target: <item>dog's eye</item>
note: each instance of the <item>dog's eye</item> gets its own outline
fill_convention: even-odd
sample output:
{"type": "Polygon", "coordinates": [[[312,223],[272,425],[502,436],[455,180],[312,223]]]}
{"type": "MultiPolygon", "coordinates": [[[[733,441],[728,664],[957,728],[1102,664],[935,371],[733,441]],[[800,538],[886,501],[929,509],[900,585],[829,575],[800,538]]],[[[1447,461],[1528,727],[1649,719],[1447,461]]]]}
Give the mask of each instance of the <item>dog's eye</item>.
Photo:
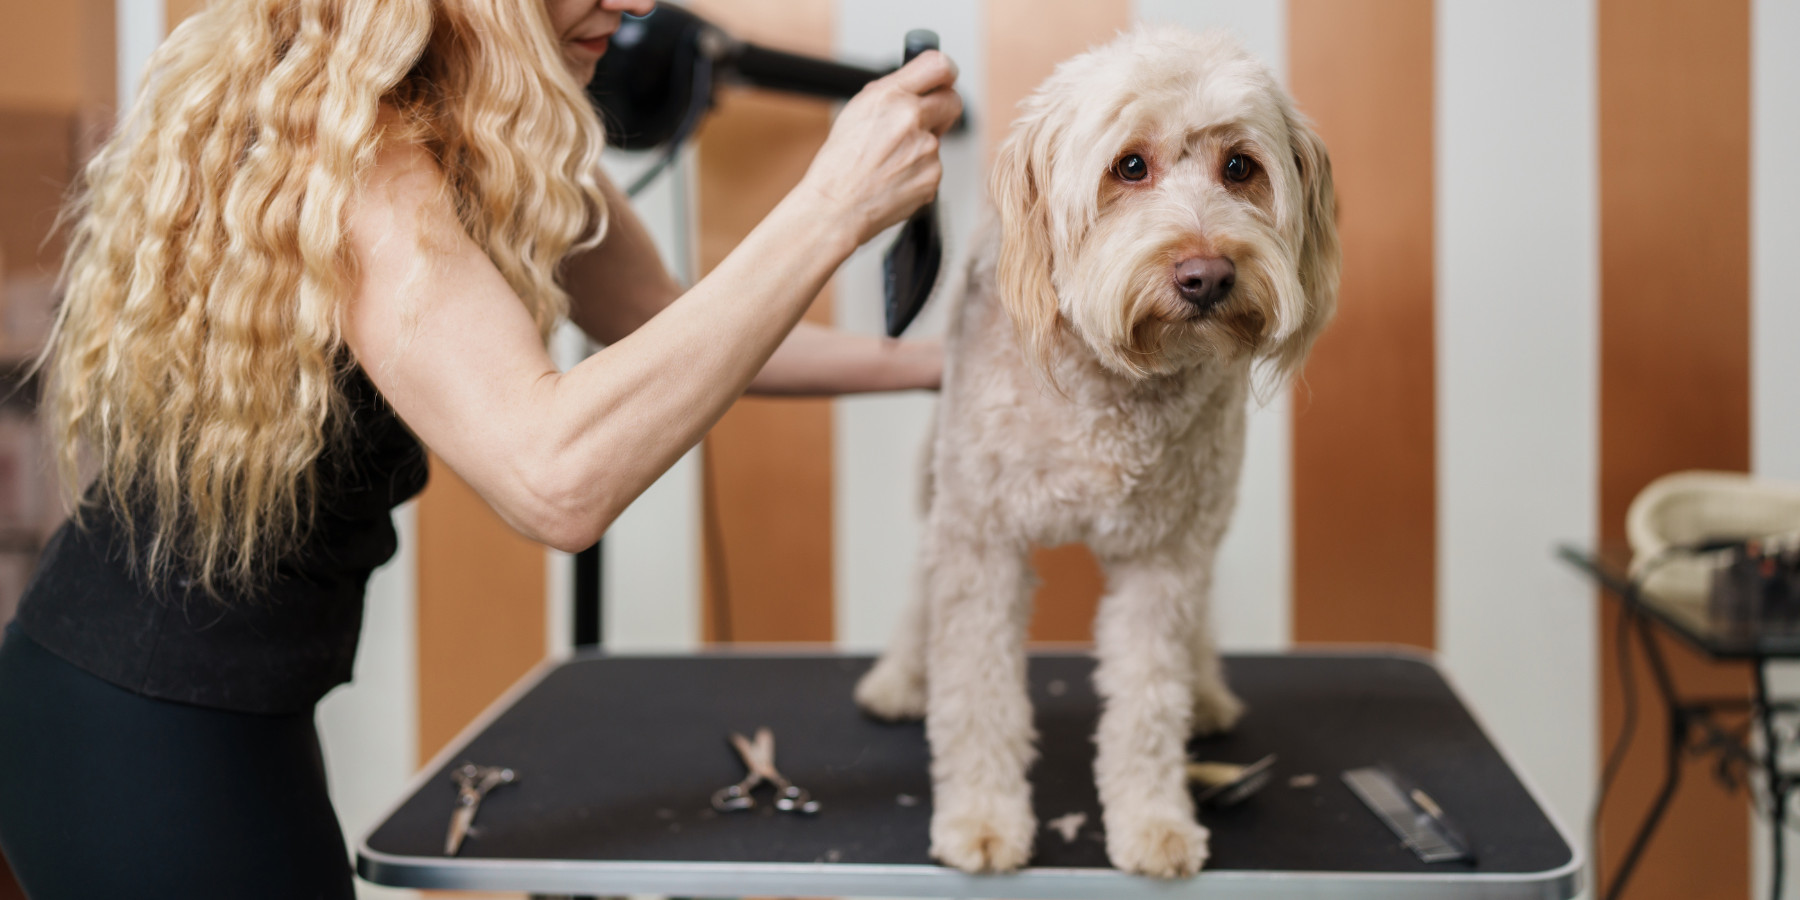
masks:
{"type": "Polygon", "coordinates": [[[1148,175],[1148,169],[1146,161],[1139,154],[1131,154],[1120,159],[1116,166],[1116,170],[1119,176],[1128,181],[1140,181],[1148,175]]]}
{"type": "Polygon", "coordinates": [[[1234,155],[1227,160],[1223,172],[1225,179],[1234,183],[1240,183],[1248,179],[1254,173],[1254,164],[1248,157],[1241,155],[1234,155]]]}

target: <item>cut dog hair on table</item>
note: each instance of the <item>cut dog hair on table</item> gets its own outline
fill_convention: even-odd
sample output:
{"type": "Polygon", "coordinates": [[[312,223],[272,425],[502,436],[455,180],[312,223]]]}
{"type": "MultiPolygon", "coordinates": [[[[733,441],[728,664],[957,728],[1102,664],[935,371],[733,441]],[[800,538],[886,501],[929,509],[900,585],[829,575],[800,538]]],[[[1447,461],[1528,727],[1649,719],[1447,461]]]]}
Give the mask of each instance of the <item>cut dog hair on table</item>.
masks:
{"type": "Polygon", "coordinates": [[[1207,615],[1213,563],[1236,500],[1249,398],[1273,396],[1298,370],[1335,308],[1340,257],[1327,151],[1268,69],[1225,33],[1142,27],[1061,65],[1027,100],[996,161],[990,189],[998,221],[981,236],[951,313],[945,379],[930,450],[928,508],[919,564],[921,593],[855,696],[866,711],[889,720],[924,716],[932,755],[931,853],[943,863],[969,871],[1009,871],[1028,863],[1038,834],[1026,772],[1036,756],[1023,652],[1034,579],[1029,564],[1031,548],[1085,542],[1105,570],[1107,588],[1094,623],[1097,691],[1104,700],[1095,766],[1108,857],[1122,870],[1164,877],[1193,875],[1207,860],[1207,832],[1197,821],[1183,766],[1189,736],[1230,729],[1244,710],[1222,678],[1207,615]]]}

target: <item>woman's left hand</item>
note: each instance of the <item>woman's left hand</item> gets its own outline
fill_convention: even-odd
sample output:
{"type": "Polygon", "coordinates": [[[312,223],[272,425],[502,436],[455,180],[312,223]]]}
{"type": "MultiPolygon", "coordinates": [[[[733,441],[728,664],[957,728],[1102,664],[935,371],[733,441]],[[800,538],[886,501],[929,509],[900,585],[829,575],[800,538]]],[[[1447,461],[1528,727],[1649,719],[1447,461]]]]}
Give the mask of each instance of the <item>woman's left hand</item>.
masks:
{"type": "Polygon", "coordinates": [[[895,340],[837,331],[805,321],[794,328],[749,386],[749,393],[785,395],[824,395],[939,388],[942,379],[943,352],[940,340],[895,340]]]}

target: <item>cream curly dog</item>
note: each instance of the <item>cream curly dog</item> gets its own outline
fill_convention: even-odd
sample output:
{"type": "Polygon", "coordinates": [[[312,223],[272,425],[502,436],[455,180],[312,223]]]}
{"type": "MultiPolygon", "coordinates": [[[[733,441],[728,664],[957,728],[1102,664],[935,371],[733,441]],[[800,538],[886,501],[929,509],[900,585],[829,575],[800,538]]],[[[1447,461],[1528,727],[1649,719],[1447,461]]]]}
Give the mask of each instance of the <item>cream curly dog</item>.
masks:
{"type": "Polygon", "coordinates": [[[1243,708],[1224,683],[1206,617],[1213,559],[1232,512],[1244,448],[1245,406],[1254,378],[1272,388],[1297,368],[1334,310],[1340,264],[1327,151],[1266,68],[1223,33],[1170,29],[1140,29],[1063,63],[1028,101],[998,157],[990,188],[1000,221],[966,274],[947,343],[948,364],[929,465],[931,492],[921,559],[921,594],[886,653],[856,688],[860,705],[885,719],[925,717],[935,783],[930,852],[942,862],[968,871],[1006,871],[1026,864],[1037,832],[1026,773],[1036,754],[1023,648],[1033,585],[1029,548],[1084,541],[1104,566],[1108,588],[1095,621],[1097,691],[1104,700],[1095,766],[1109,857],[1123,870],[1165,877],[1192,875],[1205,862],[1208,844],[1183,778],[1188,735],[1231,728],[1243,708]]]}

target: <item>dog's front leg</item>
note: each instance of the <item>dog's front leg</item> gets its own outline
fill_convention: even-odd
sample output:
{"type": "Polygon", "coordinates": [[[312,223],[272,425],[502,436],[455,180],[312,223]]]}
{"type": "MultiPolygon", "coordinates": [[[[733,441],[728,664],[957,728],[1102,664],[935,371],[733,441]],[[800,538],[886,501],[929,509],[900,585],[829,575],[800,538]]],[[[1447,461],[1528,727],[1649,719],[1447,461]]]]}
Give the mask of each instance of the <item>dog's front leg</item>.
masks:
{"type": "Polygon", "coordinates": [[[930,528],[927,535],[924,587],[929,608],[927,734],[932,751],[933,811],[930,831],[932,856],[963,871],[1009,871],[1023,866],[1031,856],[1036,827],[1026,772],[1035,755],[1032,713],[1027,692],[1024,634],[1029,611],[1029,580],[1025,547],[997,543],[987,536],[953,534],[930,528]]]}
{"type": "Polygon", "coordinates": [[[1198,824],[1185,778],[1185,750],[1194,711],[1193,635],[1198,614],[1193,591],[1202,588],[1177,560],[1131,561],[1108,565],[1109,593],[1102,600],[1095,627],[1098,664],[1094,682],[1104,704],[1097,732],[1096,779],[1102,804],[1108,856],[1122,870],[1161,877],[1180,877],[1195,874],[1207,858],[1207,831],[1198,824]]]}

